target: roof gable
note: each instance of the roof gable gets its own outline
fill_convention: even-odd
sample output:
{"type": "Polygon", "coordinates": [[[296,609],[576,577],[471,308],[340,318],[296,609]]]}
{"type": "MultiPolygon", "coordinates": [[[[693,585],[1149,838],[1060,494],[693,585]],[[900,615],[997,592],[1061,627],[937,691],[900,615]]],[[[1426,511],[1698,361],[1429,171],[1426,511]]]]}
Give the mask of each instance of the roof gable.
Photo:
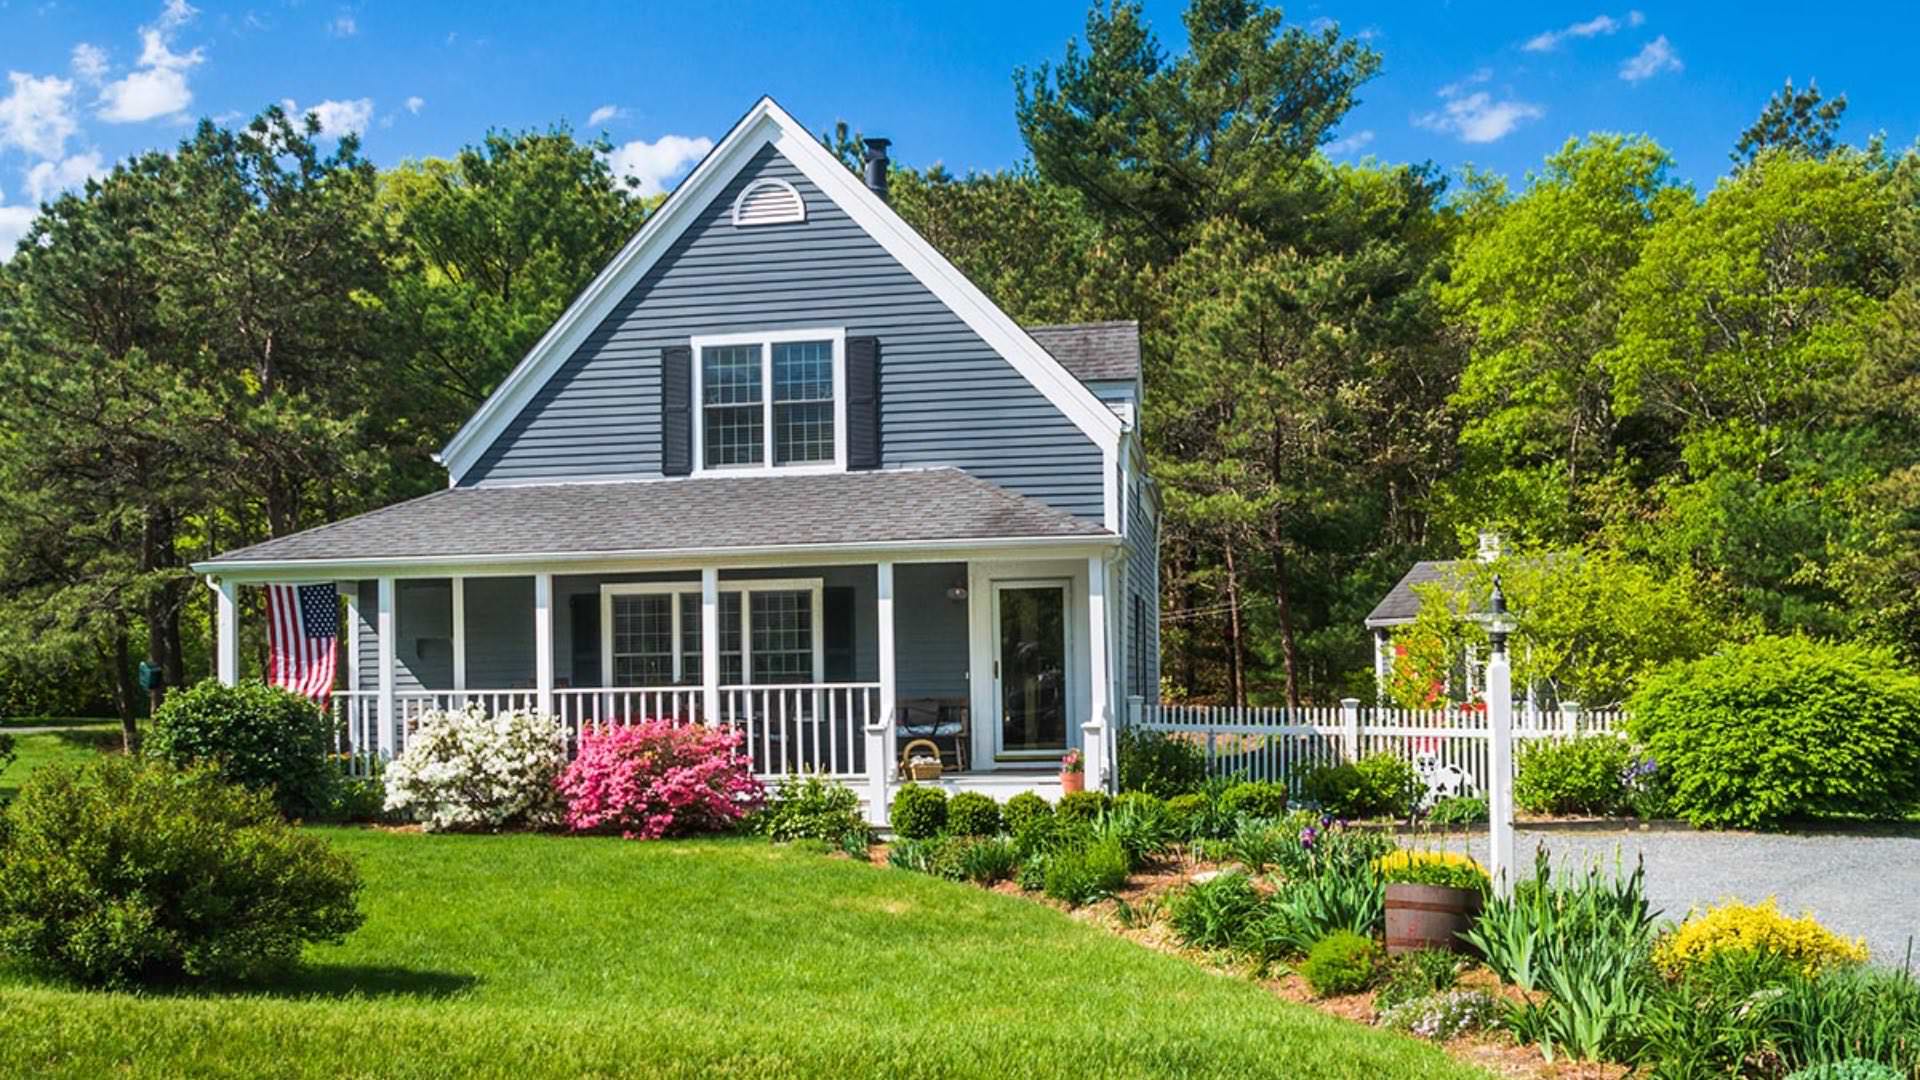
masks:
{"type": "Polygon", "coordinates": [[[688,229],[716,194],[765,147],[771,147],[792,164],[1019,373],[1109,457],[1117,453],[1121,422],[1086,386],[994,304],[770,98],[763,98],[695,169],[628,244],[600,272],[443,449],[440,458],[457,484],[560,366],[688,229]]]}

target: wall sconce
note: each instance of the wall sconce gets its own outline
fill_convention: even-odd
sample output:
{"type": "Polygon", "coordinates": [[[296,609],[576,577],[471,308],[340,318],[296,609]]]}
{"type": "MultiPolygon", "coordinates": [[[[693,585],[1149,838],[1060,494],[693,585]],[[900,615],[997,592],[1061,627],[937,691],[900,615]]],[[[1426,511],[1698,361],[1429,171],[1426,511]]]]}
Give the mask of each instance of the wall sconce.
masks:
{"type": "Polygon", "coordinates": [[[955,583],[946,590],[946,594],[949,599],[955,602],[961,602],[966,600],[968,596],[968,590],[963,583],[955,583]]]}

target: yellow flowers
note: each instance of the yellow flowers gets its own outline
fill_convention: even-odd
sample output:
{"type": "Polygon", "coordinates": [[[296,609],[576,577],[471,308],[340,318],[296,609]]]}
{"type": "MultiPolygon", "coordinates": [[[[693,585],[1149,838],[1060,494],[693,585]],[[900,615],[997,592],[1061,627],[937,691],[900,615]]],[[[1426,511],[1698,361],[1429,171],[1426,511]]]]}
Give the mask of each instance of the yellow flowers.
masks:
{"type": "Polygon", "coordinates": [[[1438,885],[1456,888],[1485,888],[1489,879],[1486,869],[1473,858],[1460,853],[1428,850],[1420,851],[1400,849],[1376,859],[1375,867],[1384,881],[1391,883],[1438,885]]]}
{"type": "Polygon", "coordinates": [[[1674,976],[1719,954],[1735,952],[1764,952],[1784,957],[1810,975],[1828,966],[1864,962],[1868,957],[1864,939],[1846,939],[1825,928],[1808,913],[1795,918],[1781,914],[1773,897],[1754,905],[1730,901],[1701,913],[1697,911],[1655,945],[1654,960],[1667,975],[1674,976]]]}

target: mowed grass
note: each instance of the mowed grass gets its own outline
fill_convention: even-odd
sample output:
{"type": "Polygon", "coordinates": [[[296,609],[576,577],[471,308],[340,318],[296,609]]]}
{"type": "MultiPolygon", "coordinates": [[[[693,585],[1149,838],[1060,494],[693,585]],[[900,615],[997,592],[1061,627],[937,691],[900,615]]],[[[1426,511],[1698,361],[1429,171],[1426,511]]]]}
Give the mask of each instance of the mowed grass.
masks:
{"type": "Polygon", "coordinates": [[[0,804],[12,798],[30,773],[41,766],[57,762],[72,764],[84,763],[102,749],[118,750],[121,744],[119,732],[116,728],[110,732],[94,730],[14,736],[16,760],[0,772],[0,804]]]}
{"type": "Polygon", "coordinates": [[[1145,949],[1042,905],[901,871],[776,849],[752,839],[644,843],[542,836],[458,837],[325,829],[364,869],[366,925],[343,945],[310,949],[308,968],[271,987],[215,993],[105,993],[53,987],[0,971],[0,1067],[15,1075],[56,1076],[819,1076],[1464,1077],[1481,1075],[1426,1045],[1319,1015],[1236,978],[1145,949]]]}

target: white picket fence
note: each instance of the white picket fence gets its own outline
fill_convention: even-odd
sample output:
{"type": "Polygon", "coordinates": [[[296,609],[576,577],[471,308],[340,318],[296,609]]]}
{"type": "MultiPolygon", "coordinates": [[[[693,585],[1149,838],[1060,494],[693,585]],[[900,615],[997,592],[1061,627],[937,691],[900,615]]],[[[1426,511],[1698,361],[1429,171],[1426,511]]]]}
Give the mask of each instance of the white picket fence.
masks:
{"type": "MultiPolygon", "coordinates": [[[[1293,708],[1194,706],[1133,701],[1129,706],[1128,726],[1185,739],[1203,748],[1210,774],[1286,783],[1296,789],[1306,770],[1385,752],[1404,758],[1427,772],[1451,766],[1466,776],[1469,790],[1485,792],[1489,775],[1490,737],[1486,712],[1476,709],[1411,710],[1387,707],[1364,707],[1351,698],[1340,705],[1293,708]]],[[[1618,731],[1622,718],[1620,710],[1580,710],[1576,705],[1546,712],[1515,703],[1515,743],[1618,731]]]]}

